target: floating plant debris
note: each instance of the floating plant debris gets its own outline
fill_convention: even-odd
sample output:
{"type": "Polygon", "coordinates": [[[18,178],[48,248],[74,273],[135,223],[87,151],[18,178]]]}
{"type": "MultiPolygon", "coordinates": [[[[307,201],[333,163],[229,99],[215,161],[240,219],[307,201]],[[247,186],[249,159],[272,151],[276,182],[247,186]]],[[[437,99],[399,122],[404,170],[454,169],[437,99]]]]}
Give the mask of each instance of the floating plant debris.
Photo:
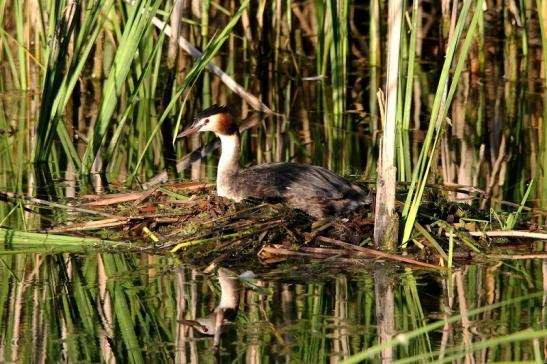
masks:
{"type": "MultiPolygon", "coordinates": [[[[281,204],[274,205],[255,201],[234,202],[215,195],[212,184],[201,182],[188,182],[165,185],[147,191],[99,195],[83,195],[78,203],[46,203],[51,208],[60,208],[75,212],[61,224],[56,224],[39,233],[51,240],[55,233],[74,239],[70,241],[72,248],[81,239],[93,238],[94,246],[123,248],[160,254],[176,254],[194,264],[211,267],[219,263],[234,264],[252,259],[263,264],[271,264],[294,259],[327,259],[341,263],[362,263],[364,259],[381,259],[428,269],[444,269],[448,260],[467,260],[475,258],[516,259],[520,256],[539,257],[530,244],[520,246],[517,254],[514,244],[503,250],[499,242],[514,242],[515,238],[545,240],[547,236],[534,225],[522,226],[517,230],[503,230],[494,226],[486,219],[482,210],[474,209],[467,205],[439,201],[438,197],[431,195],[431,202],[426,202],[416,224],[416,235],[405,246],[405,255],[375,250],[372,243],[374,216],[370,208],[362,208],[347,216],[315,220],[303,213],[281,204]],[[100,241],[116,241],[116,244],[97,244],[100,241]],[[496,254],[490,254],[493,246],[496,254]]],[[[44,201],[37,199],[25,199],[28,204],[43,205],[44,201]]],[[[5,200],[17,199],[15,195],[3,193],[5,200]]],[[[36,231],[31,240],[36,241],[36,231]]],[[[88,248],[90,240],[85,240],[88,248]]]]}

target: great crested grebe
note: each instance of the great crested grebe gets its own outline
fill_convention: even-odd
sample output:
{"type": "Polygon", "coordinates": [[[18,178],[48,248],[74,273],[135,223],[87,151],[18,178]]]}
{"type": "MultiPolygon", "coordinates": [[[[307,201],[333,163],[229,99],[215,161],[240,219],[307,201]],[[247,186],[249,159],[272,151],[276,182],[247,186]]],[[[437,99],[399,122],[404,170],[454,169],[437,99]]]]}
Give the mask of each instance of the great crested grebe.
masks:
{"type": "Polygon", "coordinates": [[[221,292],[220,297],[220,301],[217,307],[206,316],[198,317],[194,320],[181,319],[176,321],[182,324],[193,328],[203,334],[214,336],[214,346],[217,347],[220,343],[221,334],[228,329],[228,323],[233,322],[237,316],[240,294],[240,278],[249,278],[255,276],[251,272],[246,272],[239,276],[230,270],[222,267],[218,269],[218,278],[220,285],[221,292]]]}
{"type": "Polygon", "coordinates": [[[371,198],[366,195],[362,189],[330,171],[322,167],[302,164],[288,163],[271,163],[259,165],[248,168],[241,168],[239,163],[240,153],[240,136],[238,128],[227,106],[219,106],[215,104],[201,112],[195,117],[192,125],[176,137],[181,138],[197,132],[213,131],[221,140],[221,153],[217,173],[217,195],[229,198],[238,202],[245,198],[261,199],[270,202],[285,202],[292,207],[303,211],[314,218],[322,218],[329,215],[339,215],[350,211],[362,205],[371,204],[371,198]]]}

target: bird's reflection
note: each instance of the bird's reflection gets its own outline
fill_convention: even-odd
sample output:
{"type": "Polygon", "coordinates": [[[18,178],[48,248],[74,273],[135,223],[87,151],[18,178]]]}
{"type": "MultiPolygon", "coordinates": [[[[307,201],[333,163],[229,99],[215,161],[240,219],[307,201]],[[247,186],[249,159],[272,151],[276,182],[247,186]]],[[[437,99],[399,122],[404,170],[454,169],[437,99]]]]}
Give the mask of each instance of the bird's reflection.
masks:
{"type": "MultiPolygon", "coordinates": [[[[200,333],[213,336],[214,346],[219,347],[222,333],[226,330],[230,323],[234,321],[236,316],[239,303],[240,289],[240,276],[233,272],[225,268],[218,268],[218,275],[221,291],[221,295],[219,304],[212,312],[205,316],[196,318],[195,320],[188,320],[182,319],[177,322],[192,327],[200,333]]],[[[247,277],[250,273],[244,273],[247,277]]]]}

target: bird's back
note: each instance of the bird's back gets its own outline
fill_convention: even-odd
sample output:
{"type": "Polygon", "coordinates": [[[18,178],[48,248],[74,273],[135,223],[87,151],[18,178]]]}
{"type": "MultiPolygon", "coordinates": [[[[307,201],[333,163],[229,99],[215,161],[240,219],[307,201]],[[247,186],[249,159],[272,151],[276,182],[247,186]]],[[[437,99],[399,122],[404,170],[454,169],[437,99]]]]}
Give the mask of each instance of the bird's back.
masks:
{"type": "Polygon", "coordinates": [[[293,207],[301,210],[316,218],[321,218],[325,216],[342,214],[352,210],[361,205],[370,203],[370,199],[362,189],[343,178],[324,168],[316,166],[288,163],[271,163],[240,170],[238,177],[238,187],[246,197],[257,198],[273,202],[286,202],[293,207]]]}

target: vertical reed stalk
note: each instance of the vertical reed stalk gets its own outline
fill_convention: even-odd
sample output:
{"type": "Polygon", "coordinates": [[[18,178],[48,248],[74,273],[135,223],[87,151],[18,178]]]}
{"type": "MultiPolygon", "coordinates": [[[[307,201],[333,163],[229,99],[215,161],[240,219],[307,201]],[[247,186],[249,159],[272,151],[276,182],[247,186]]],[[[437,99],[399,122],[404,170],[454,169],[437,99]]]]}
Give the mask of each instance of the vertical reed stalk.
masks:
{"type": "MultiPolygon", "coordinates": [[[[201,0],[201,22],[200,26],[201,32],[201,39],[202,49],[205,49],[207,44],[209,40],[210,15],[211,11],[211,5],[209,0],[201,0]]],[[[204,73],[202,83],[202,104],[207,106],[211,104],[211,82],[209,73],[204,73]]]]}
{"type": "Polygon", "coordinates": [[[63,115],[72,93],[76,85],[102,25],[106,21],[105,17],[98,16],[101,11],[108,11],[112,5],[111,0],[97,1],[90,8],[86,9],[86,16],[77,34],[75,32],[75,13],[81,11],[78,4],[71,3],[57,18],[50,14],[50,33],[53,38],[50,46],[46,49],[47,57],[47,62],[43,85],[43,89],[36,135],[36,148],[32,150],[32,159],[36,162],[44,162],[48,161],[55,141],[58,136],[65,154],[74,166],[80,167],[80,159],[63,121],[63,115]],[[75,42],[71,55],[69,51],[70,41],[75,42]],[[68,65],[68,69],[64,68],[68,65]]]}
{"type": "Polygon", "coordinates": [[[376,144],[376,139],[374,133],[378,131],[378,116],[377,109],[378,101],[376,95],[376,93],[379,88],[379,84],[381,57],[381,42],[380,31],[381,25],[380,0],[370,0],[369,5],[370,18],[369,33],[369,51],[368,60],[370,69],[369,80],[369,98],[368,102],[370,117],[370,125],[373,136],[372,140],[373,144],[376,144]]]}
{"type": "Polygon", "coordinates": [[[22,0],[16,0],[14,3],[15,10],[16,30],[16,37],[18,45],[17,49],[19,72],[18,70],[19,82],[18,88],[22,90],[28,90],[29,86],[28,83],[27,54],[27,50],[28,46],[25,41],[25,26],[24,11],[23,7],[24,3],[22,0]]]}
{"type": "Polygon", "coordinates": [[[401,32],[403,13],[403,0],[390,0],[388,4],[388,52],[386,94],[386,117],[380,155],[379,172],[377,183],[376,212],[375,220],[374,237],[376,246],[388,250],[394,250],[397,244],[398,226],[398,220],[394,210],[395,204],[396,172],[395,164],[397,115],[397,106],[399,75],[399,57],[401,41],[401,32]]]}
{"type": "MultiPolygon", "coordinates": [[[[174,84],[176,79],[178,58],[179,53],[178,40],[180,34],[181,24],[181,20],[187,7],[188,0],[175,0],[171,11],[170,22],[172,35],[169,39],[167,53],[167,68],[165,72],[165,83],[163,87],[161,100],[158,111],[161,115],[172,98],[174,84]]],[[[162,146],[165,162],[166,170],[171,179],[176,175],[176,155],[172,140],[174,134],[172,117],[170,114],[166,119],[161,128],[162,139],[163,141],[162,146]]]]}
{"type": "MultiPolygon", "coordinates": [[[[540,29],[541,40],[543,60],[543,67],[540,68],[544,71],[542,75],[545,85],[543,92],[543,105],[547,105],[547,30],[546,26],[547,18],[547,0],[536,0],[540,29]]],[[[543,173],[541,187],[541,206],[545,206],[547,202],[547,178],[546,174],[547,168],[547,107],[543,107],[542,142],[542,169],[543,173]]]]}
{"type": "Polygon", "coordinates": [[[329,126],[332,130],[332,138],[329,143],[331,147],[330,152],[333,157],[330,167],[335,170],[345,169],[345,160],[347,159],[344,154],[345,148],[341,147],[347,145],[346,140],[347,134],[345,131],[349,126],[348,122],[349,118],[345,114],[346,108],[347,66],[349,39],[347,23],[349,6],[350,1],[332,0],[327,0],[326,14],[330,25],[327,35],[329,48],[330,74],[332,78],[332,93],[331,97],[332,111],[332,121],[329,126]]]}
{"type": "Polygon", "coordinates": [[[405,81],[405,86],[404,99],[401,99],[403,106],[401,125],[399,129],[399,136],[401,143],[399,150],[398,159],[399,176],[401,181],[407,181],[411,179],[411,167],[410,152],[411,148],[409,134],[411,128],[410,123],[412,112],[413,97],[416,58],[418,50],[417,47],[417,38],[420,31],[418,24],[421,9],[420,0],[414,0],[412,7],[412,17],[408,50],[408,60],[405,81]]]}
{"type": "Polygon", "coordinates": [[[444,62],[431,114],[428,131],[420,155],[419,159],[414,171],[411,185],[403,211],[403,217],[405,224],[403,242],[407,241],[410,237],[421,201],[429,173],[444,121],[457,86],[473,37],[480,13],[478,10],[482,5],[482,0],[477,1],[472,20],[468,28],[464,43],[461,48],[448,94],[446,96],[446,88],[451,67],[467,18],[472,2],[471,0],[465,0],[449,43],[447,49],[447,54],[444,62]]]}

